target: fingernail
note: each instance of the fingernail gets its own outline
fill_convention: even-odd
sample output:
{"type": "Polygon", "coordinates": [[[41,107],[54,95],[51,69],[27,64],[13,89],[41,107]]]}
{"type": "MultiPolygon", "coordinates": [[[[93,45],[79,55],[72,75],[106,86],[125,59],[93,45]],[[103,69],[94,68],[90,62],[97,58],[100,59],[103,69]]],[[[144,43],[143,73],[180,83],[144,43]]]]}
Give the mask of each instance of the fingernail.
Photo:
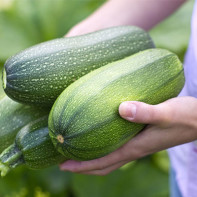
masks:
{"type": "Polygon", "coordinates": [[[120,104],[119,108],[119,112],[122,117],[126,119],[133,120],[135,118],[136,112],[136,105],[132,103],[126,102],[124,102],[120,104]]]}

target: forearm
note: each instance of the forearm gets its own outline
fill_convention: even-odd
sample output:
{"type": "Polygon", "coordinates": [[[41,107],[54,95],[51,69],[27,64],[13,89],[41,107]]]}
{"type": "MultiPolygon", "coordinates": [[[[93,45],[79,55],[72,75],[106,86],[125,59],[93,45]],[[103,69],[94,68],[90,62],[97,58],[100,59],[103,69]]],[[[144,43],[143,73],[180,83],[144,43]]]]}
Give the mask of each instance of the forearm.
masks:
{"type": "Polygon", "coordinates": [[[91,16],[93,18],[90,20],[95,20],[98,22],[100,21],[105,23],[104,25],[108,25],[112,26],[119,25],[135,25],[143,28],[147,30],[148,30],[164,19],[175,11],[185,0],[109,0],[109,1],[105,3],[102,7],[91,16]]]}
{"type": "Polygon", "coordinates": [[[133,25],[138,26],[146,30],[149,30],[164,19],[171,14],[187,0],[109,0],[105,3],[97,10],[91,15],[79,24],[79,26],[72,31],[72,35],[77,35],[86,33],[113,26],[124,25],[133,25]]]}

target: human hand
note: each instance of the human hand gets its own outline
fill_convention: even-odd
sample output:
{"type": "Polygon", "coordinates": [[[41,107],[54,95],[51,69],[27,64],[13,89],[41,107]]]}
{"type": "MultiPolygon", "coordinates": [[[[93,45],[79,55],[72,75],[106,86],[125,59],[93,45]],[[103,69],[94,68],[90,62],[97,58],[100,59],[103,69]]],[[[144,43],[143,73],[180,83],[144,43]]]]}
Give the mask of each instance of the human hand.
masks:
{"type": "Polygon", "coordinates": [[[88,161],[79,161],[69,160],[64,163],[60,166],[61,170],[65,170],[78,173],[86,174],[101,175],[105,175],[127,163],[153,153],[181,144],[193,141],[197,139],[197,99],[190,97],[177,97],[179,98],[174,98],[157,105],[149,105],[141,102],[133,101],[127,101],[122,103],[119,107],[119,112],[121,116],[129,121],[134,122],[149,124],[146,128],[133,138],[124,145],[115,151],[101,158],[96,159],[88,161]]]}

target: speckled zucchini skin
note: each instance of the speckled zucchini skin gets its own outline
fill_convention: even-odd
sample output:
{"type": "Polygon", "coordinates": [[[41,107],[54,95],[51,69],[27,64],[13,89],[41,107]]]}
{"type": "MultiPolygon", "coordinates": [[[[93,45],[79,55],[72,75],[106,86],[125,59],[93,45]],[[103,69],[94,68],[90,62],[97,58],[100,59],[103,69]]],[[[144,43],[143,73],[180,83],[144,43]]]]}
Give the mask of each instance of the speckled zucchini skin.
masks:
{"type": "Polygon", "coordinates": [[[48,120],[48,115],[39,119],[28,124],[19,131],[15,139],[15,143],[10,146],[5,150],[4,150],[0,156],[0,170],[3,177],[9,170],[10,170],[18,166],[23,164],[32,169],[38,169],[45,168],[57,164],[66,160],[66,158],[58,152],[53,145],[49,136],[48,127],[47,128],[48,120]]]}
{"type": "Polygon", "coordinates": [[[14,101],[5,95],[4,96],[4,97],[0,99],[0,153],[6,148],[13,143],[16,135],[19,130],[24,126],[30,122],[39,118],[45,115],[49,114],[49,109],[46,109],[39,107],[30,106],[21,104],[14,101]]]}
{"type": "MultiPolygon", "coordinates": [[[[0,86],[0,99],[1,99],[5,96],[5,92],[4,92],[2,84],[0,86]]],[[[0,79],[2,79],[2,72],[3,66],[0,65],[0,79]]]]}
{"type": "Polygon", "coordinates": [[[122,26],[120,27],[115,27],[80,36],[75,37],[63,38],[50,41],[34,46],[10,58],[5,64],[3,73],[3,81],[6,94],[13,99],[19,102],[30,104],[52,105],[60,93],[69,85],[82,76],[97,68],[135,53],[139,51],[155,47],[149,35],[143,30],[136,27],[128,26],[122,26]]]}
{"type": "Polygon", "coordinates": [[[49,132],[53,142],[58,151],[69,158],[80,160],[85,160],[94,159],[105,155],[113,151],[122,145],[144,128],[145,124],[138,124],[129,122],[121,118],[118,113],[118,108],[121,102],[133,100],[145,102],[151,104],[157,104],[178,95],[184,84],[184,77],[182,65],[177,56],[169,51],[161,49],[150,49],[138,53],[124,59],[111,63],[96,70],[88,74],[69,86],[58,98],[53,106],[49,116],[49,132]]]}

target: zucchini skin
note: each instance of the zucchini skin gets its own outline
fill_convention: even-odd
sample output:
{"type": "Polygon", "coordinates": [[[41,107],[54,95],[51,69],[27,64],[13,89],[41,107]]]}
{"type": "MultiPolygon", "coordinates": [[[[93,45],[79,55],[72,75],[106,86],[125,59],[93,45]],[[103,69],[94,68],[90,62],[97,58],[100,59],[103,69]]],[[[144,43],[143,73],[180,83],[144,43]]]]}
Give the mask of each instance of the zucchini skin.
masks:
{"type": "Polygon", "coordinates": [[[48,167],[57,164],[66,160],[66,158],[58,152],[53,145],[49,136],[48,127],[47,128],[48,122],[48,116],[44,116],[28,124],[19,131],[16,137],[15,142],[2,152],[0,156],[0,167],[1,175],[4,176],[12,169],[20,165],[25,165],[31,169],[40,169],[48,167]]]}
{"type": "Polygon", "coordinates": [[[138,27],[128,26],[120,26],[106,29],[81,36],[57,39],[39,44],[23,51],[8,59],[4,66],[3,77],[4,89],[7,95],[14,100],[22,103],[31,104],[46,105],[51,106],[62,91],[69,85],[84,75],[95,69],[114,61],[118,60],[145,49],[152,48],[154,47],[153,42],[148,33],[138,27]]]}
{"type": "Polygon", "coordinates": [[[101,157],[115,150],[125,143],[143,129],[146,125],[142,124],[132,123],[125,120],[120,117],[118,112],[118,108],[121,102],[126,101],[140,101],[152,104],[157,104],[178,95],[184,84],[184,77],[182,65],[177,56],[169,51],[162,49],[150,49],[135,54],[126,58],[109,64],[92,72],[81,78],[63,91],[54,104],[49,116],[49,132],[53,143],[58,151],[68,158],[79,160],[88,160],[101,157]]]}
{"type": "Polygon", "coordinates": [[[13,143],[17,133],[21,128],[30,122],[39,118],[45,115],[49,114],[49,109],[39,107],[24,105],[16,102],[10,99],[8,96],[4,95],[4,97],[0,99],[0,153],[6,148],[13,143]]]}
{"type": "MultiPolygon", "coordinates": [[[[0,99],[2,99],[5,95],[5,93],[3,89],[3,86],[1,84],[0,89],[0,99]]],[[[0,77],[2,80],[2,72],[3,68],[0,64],[0,77]]]]}

